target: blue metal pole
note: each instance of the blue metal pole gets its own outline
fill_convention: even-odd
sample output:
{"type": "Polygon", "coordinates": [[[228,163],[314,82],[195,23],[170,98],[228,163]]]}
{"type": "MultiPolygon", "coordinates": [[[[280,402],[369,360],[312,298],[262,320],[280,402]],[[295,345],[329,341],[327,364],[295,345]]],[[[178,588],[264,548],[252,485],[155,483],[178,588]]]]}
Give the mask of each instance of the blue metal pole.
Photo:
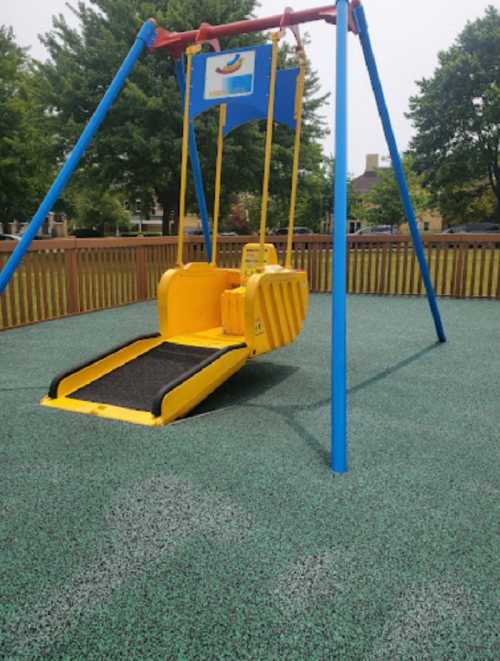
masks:
{"type": "Polygon", "coordinates": [[[358,0],[354,4],[354,15],[357,26],[367,68],[376,100],[391,158],[392,164],[397,181],[410,230],[416,255],[418,260],[438,338],[440,342],[446,342],[446,336],[432,283],[422,241],[418,229],[417,222],[394,133],[391,122],[376,63],[370,39],[366,17],[363,7],[358,0]]]}
{"type": "MultiPolygon", "coordinates": [[[[200,163],[194,127],[192,121],[189,122],[189,152],[195,188],[201,220],[205,246],[207,257],[207,261],[210,263],[212,259],[212,246],[210,229],[207,206],[200,163]]],[[[182,55],[176,63],[175,70],[182,101],[184,103],[185,83],[186,85],[184,59],[182,55]]]]}
{"type": "Polygon", "coordinates": [[[336,90],[335,129],[335,179],[334,202],[333,254],[332,325],[332,365],[331,369],[332,387],[331,421],[332,431],[331,468],[334,473],[347,473],[347,390],[346,367],[346,281],[347,247],[347,74],[348,0],[337,0],[336,90]]]}
{"type": "Polygon", "coordinates": [[[2,294],[48,214],[64,189],[111,106],[120,92],[127,78],[145,47],[152,46],[156,33],[156,23],[151,19],[144,23],[137,36],[133,45],[102,99],[56,178],[32,219],[22,239],[18,244],[0,274],[0,295],[2,294]]]}

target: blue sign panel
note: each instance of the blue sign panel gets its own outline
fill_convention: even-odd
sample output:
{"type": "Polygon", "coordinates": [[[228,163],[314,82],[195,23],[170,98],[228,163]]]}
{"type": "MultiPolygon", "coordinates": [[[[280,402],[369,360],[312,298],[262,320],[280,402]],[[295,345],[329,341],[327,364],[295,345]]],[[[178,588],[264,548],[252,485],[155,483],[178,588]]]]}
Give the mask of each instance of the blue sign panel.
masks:
{"type": "Polygon", "coordinates": [[[259,46],[228,50],[221,53],[200,54],[193,57],[192,66],[190,116],[191,119],[210,107],[224,103],[238,105],[242,104],[253,107],[259,112],[263,110],[265,116],[267,112],[271,66],[272,45],[263,45],[259,46]]]}
{"type": "MultiPolygon", "coordinates": [[[[298,68],[277,71],[274,111],[274,121],[285,124],[292,129],[295,128],[295,101],[297,77],[299,72],[298,68]]],[[[255,120],[266,119],[268,110],[267,105],[263,108],[241,103],[237,104],[229,103],[227,107],[226,124],[224,130],[224,137],[233,130],[247,123],[255,120]]]]}

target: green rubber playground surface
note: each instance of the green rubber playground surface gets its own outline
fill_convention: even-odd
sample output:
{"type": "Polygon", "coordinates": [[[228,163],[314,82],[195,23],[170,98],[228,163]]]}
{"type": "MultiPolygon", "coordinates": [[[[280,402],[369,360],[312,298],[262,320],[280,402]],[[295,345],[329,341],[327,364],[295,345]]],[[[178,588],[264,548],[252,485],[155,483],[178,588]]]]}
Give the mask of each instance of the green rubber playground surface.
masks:
{"type": "Polygon", "coordinates": [[[165,428],[145,428],[40,407],[38,403],[54,374],[136,335],[157,330],[154,304],[140,304],[0,333],[0,657],[227,659],[499,659],[500,511],[500,303],[441,300],[449,344],[437,347],[425,299],[350,297],[349,307],[350,474],[334,478],[329,471],[329,296],[313,296],[304,333],[293,346],[253,361],[198,409],[191,418],[165,428]]]}

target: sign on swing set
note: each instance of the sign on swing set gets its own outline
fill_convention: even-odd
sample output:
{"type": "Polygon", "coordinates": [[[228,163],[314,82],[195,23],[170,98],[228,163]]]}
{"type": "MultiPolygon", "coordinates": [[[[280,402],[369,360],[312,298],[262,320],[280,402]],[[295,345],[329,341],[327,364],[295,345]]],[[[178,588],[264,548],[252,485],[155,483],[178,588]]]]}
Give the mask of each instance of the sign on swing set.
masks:
{"type": "Polygon", "coordinates": [[[208,58],[206,64],[204,98],[206,100],[242,96],[247,96],[253,94],[255,71],[255,50],[239,52],[230,55],[226,54],[218,55],[208,58]]]}
{"type": "Polygon", "coordinates": [[[190,120],[209,108],[223,103],[252,106],[260,112],[266,113],[269,93],[272,47],[266,44],[253,47],[245,47],[217,53],[205,53],[194,56],[192,60],[192,68],[190,104],[190,120]]]}

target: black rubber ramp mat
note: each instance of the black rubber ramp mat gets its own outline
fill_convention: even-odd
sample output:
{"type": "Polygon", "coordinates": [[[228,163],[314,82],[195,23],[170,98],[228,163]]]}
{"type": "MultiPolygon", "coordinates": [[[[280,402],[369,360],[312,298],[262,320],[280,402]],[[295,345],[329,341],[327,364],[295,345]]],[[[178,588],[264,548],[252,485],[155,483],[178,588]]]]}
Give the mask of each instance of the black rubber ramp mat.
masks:
{"type": "Polygon", "coordinates": [[[217,349],[175,344],[165,342],[67,396],[76,399],[118,406],[136,410],[153,411],[155,401],[159,393],[174,387],[188,378],[225,352],[217,349]]]}

